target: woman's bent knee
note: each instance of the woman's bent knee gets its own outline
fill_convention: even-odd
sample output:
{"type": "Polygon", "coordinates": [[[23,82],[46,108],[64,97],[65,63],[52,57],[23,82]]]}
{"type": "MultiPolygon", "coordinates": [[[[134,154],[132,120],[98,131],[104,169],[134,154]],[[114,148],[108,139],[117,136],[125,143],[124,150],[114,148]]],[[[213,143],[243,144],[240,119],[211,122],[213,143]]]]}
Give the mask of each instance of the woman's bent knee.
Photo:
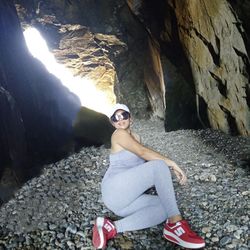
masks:
{"type": "Polygon", "coordinates": [[[104,202],[105,206],[116,215],[119,216],[123,217],[127,215],[123,213],[123,207],[121,208],[115,203],[108,203],[104,202]]]}
{"type": "Polygon", "coordinates": [[[154,171],[161,173],[166,173],[170,174],[170,170],[169,167],[164,160],[154,160],[154,166],[155,164],[154,169],[155,167],[154,171]]]}

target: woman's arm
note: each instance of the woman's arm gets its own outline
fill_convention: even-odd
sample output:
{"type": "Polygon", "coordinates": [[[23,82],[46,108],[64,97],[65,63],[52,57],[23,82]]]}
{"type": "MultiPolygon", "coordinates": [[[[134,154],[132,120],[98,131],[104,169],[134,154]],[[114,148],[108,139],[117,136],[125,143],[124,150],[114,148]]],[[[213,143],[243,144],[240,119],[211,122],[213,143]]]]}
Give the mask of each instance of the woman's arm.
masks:
{"type": "MultiPolygon", "coordinates": [[[[158,159],[160,159],[168,162],[171,163],[172,161],[153,150],[146,147],[140,143],[129,134],[126,130],[122,129],[117,129],[112,136],[111,140],[112,144],[117,144],[121,147],[125,149],[134,153],[140,157],[148,161],[158,159]]],[[[171,164],[167,164],[170,165],[171,167],[171,164]]]]}
{"type": "Polygon", "coordinates": [[[147,161],[153,160],[157,160],[157,159],[165,161],[168,166],[173,169],[177,177],[180,181],[181,184],[184,184],[186,181],[186,176],[179,166],[173,161],[157,152],[144,146],[131,136],[126,130],[122,129],[117,129],[113,134],[111,140],[112,146],[116,146],[117,145],[122,148],[132,152],[139,156],[147,161]]]}
{"type": "Polygon", "coordinates": [[[139,143],[143,143],[141,141],[141,137],[137,134],[133,132],[131,134],[134,139],[137,140],[139,143]]]}

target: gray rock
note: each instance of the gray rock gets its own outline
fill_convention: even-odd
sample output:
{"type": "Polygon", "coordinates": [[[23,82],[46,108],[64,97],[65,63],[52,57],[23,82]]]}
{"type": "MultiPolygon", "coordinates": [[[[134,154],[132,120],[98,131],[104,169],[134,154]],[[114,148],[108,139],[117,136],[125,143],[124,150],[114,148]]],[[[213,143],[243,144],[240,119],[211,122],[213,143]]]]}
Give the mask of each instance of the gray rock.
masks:
{"type": "Polygon", "coordinates": [[[77,227],[74,225],[69,225],[66,230],[66,233],[69,233],[67,232],[74,234],[78,233],[77,232],[77,227]]]}
{"type": "Polygon", "coordinates": [[[227,236],[223,237],[220,241],[220,245],[223,246],[227,245],[228,244],[232,241],[231,237],[227,236]]]}

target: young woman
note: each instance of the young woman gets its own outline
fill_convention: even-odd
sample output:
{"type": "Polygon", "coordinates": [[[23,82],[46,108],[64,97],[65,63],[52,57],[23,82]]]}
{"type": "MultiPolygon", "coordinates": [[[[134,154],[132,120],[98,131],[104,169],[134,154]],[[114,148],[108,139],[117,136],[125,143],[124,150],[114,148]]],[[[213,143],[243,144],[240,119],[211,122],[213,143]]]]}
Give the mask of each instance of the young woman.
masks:
{"type": "Polygon", "coordinates": [[[162,155],[142,145],[139,136],[130,130],[131,118],[129,108],[123,104],[116,104],[113,109],[110,115],[110,119],[112,124],[116,129],[112,135],[111,140],[110,166],[105,174],[101,184],[102,198],[105,205],[113,212],[117,215],[123,218],[114,222],[107,218],[98,217],[93,228],[93,235],[92,241],[95,248],[100,249],[105,248],[108,240],[123,232],[142,229],[154,226],[166,221],[164,225],[163,235],[166,239],[183,247],[195,249],[204,247],[205,243],[203,239],[191,230],[188,224],[181,216],[177,206],[172,181],[170,169],[174,172],[181,185],[185,184],[187,180],[186,176],[182,169],[173,161],[162,155]],[[154,186],[158,195],[145,194],[145,191],[153,186],[154,186]]]}

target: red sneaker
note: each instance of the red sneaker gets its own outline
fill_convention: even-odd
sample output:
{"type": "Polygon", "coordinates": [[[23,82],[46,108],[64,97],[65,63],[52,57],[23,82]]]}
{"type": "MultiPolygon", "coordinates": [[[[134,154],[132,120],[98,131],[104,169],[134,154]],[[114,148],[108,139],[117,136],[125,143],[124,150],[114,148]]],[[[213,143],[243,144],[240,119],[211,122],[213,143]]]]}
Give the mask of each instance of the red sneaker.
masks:
{"type": "Polygon", "coordinates": [[[106,218],[98,217],[94,225],[92,233],[92,242],[94,247],[98,249],[103,249],[106,247],[107,241],[108,240],[112,238],[117,234],[116,229],[114,225],[110,220],[106,218]]]}
{"type": "Polygon", "coordinates": [[[204,239],[199,236],[194,232],[191,229],[188,224],[186,220],[182,220],[176,223],[170,223],[166,222],[164,228],[163,235],[166,239],[183,247],[192,249],[196,249],[201,248],[205,246],[205,242],[204,239]]]}

